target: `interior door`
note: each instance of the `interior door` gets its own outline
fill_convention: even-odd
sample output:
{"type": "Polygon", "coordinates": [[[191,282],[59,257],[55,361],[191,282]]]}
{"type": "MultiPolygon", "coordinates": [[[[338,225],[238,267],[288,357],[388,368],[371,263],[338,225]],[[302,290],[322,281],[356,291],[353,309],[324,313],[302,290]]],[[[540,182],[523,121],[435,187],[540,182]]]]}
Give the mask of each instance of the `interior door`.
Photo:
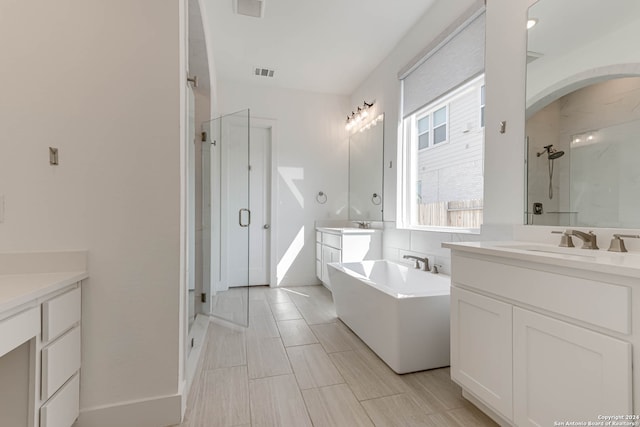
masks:
{"type": "Polygon", "coordinates": [[[270,239],[271,233],[270,214],[271,164],[271,129],[252,125],[251,128],[250,149],[250,204],[252,219],[249,231],[250,238],[249,249],[249,282],[250,286],[259,285],[268,285],[270,281],[270,239]]]}
{"type": "Polygon", "coordinates": [[[221,146],[222,156],[223,197],[222,202],[224,213],[223,217],[224,231],[226,235],[224,241],[226,252],[222,254],[226,260],[227,276],[227,284],[228,288],[248,286],[250,225],[252,221],[251,212],[249,208],[250,186],[250,180],[248,110],[229,116],[223,117],[221,146]]]}

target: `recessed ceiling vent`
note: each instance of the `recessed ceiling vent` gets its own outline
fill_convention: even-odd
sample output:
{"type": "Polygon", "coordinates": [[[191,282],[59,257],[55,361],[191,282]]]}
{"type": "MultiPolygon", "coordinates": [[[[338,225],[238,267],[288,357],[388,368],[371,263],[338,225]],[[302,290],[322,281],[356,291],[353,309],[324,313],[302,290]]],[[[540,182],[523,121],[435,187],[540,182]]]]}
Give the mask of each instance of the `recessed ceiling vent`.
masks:
{"type": "Polygon", "coordinates": [[[254,72],[256,76],[267,77],[273,77],[274,75],[274,70],[272,69],[262,68],[256,67],[254,72]]]}
{"type": "Polygon", "coordinates": [[[234,12],[238,14],[252,17],[261,18],[264,16],[265,0],[234,0],[234,12]]]}

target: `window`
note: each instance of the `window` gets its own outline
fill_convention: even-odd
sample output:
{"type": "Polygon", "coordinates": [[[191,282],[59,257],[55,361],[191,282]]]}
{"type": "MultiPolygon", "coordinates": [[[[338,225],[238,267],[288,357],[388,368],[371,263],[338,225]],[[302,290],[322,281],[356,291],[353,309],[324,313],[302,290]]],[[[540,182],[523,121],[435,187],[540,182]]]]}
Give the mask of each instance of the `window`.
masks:
{"type": "Polygon", "coordinates": [[[478,232],[482,223],[484,181],[483,177],[484,153],[485,99],[484,74],[484,9],[482,8],[457,21],[465,23],[450,29],[438,39],[445,40],[423,56],[413,61],[399,73],[402,93],[402,134],[399,165],[398,227],[453,232],[478,232]]]}
{"type": "Polygon", "coordinates": [[[418,134],[419,148],[420,150],[428,148],[430,145],[429,140],[430,142],[430,115],[426,115],[428,116],[423,117],[418,120],[418,134]]]}
{"type": "Polygon", "coordinates": [[[407,205],[402,216],[404,220],[402,226],[412,228],[435,227],[452,227],[471,230],[479,228],[482,220],[483,188],[483,157],[484,131],[482,125],[483,112],[478,116],[478,99],[482,97],[485,75],[481,75],[404,119],[404,144],[405,159],[403,166],[404,175],[403,179],[408,192],[415,196],[406,198],[407,205]]]}
{"type": "Polygon", "coordinates": [[[421,114],[422,117],[416,118],[418,145],[420,150],[428,148],[447,141],[447,125],[448,121],[447,112],[447,106],[443,106],[438,109],[421,114]]]}

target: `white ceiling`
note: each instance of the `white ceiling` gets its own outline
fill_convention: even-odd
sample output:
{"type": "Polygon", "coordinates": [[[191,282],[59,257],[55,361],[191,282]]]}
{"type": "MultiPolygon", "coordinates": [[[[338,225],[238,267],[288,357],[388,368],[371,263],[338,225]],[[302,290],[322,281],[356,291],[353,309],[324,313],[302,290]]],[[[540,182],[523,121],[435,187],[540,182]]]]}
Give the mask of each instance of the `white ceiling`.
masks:
{"type": "Polygon", "coordinates": [[[399,41],[436,0],[266,0],[264,18],[255,18],[235,14],[233,10],[233,0],[204,0],[210,34],[213,40],[212,46],[218,79],[236,81],[327,93],[350,95],[358,86],[389,53],[399,41]],[[272,79],[253,75],[255,67],[275,69],[275,75],[272,79]]]}

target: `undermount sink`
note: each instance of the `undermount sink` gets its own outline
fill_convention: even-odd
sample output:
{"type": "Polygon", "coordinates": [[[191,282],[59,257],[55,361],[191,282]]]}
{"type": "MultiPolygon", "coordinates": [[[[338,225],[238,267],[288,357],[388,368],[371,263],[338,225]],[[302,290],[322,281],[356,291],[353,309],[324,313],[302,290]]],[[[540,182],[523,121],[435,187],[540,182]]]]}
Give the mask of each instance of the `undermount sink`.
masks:
{"type": "Polygon", "coordinates": [[[549,245],[525,243],[515,243],[517,244],[509,243],[511,244],[500,245],[496,245],[497,247],[533,252],[540,252],[554,254],[566,255],[594,259],[600,255],[610,255],[610,253],[601,253],[597,250],[574,248],[554,247],[549,245]]]}
{"type": "Polygon", "coordinates": [[[623,253],[608,251],[606,247],[598,250],[584,249],[579,247],[567,248],[545,243],[520,241],[483,241],[481,242],[468,242],[454,243],[444,242],[441,246],[457,251],[461,251],[496,257],[500,257],[551,265],[575,268],[602,273],[607,273],[640,279],[640,251],[627,252],[623,253]]]}

